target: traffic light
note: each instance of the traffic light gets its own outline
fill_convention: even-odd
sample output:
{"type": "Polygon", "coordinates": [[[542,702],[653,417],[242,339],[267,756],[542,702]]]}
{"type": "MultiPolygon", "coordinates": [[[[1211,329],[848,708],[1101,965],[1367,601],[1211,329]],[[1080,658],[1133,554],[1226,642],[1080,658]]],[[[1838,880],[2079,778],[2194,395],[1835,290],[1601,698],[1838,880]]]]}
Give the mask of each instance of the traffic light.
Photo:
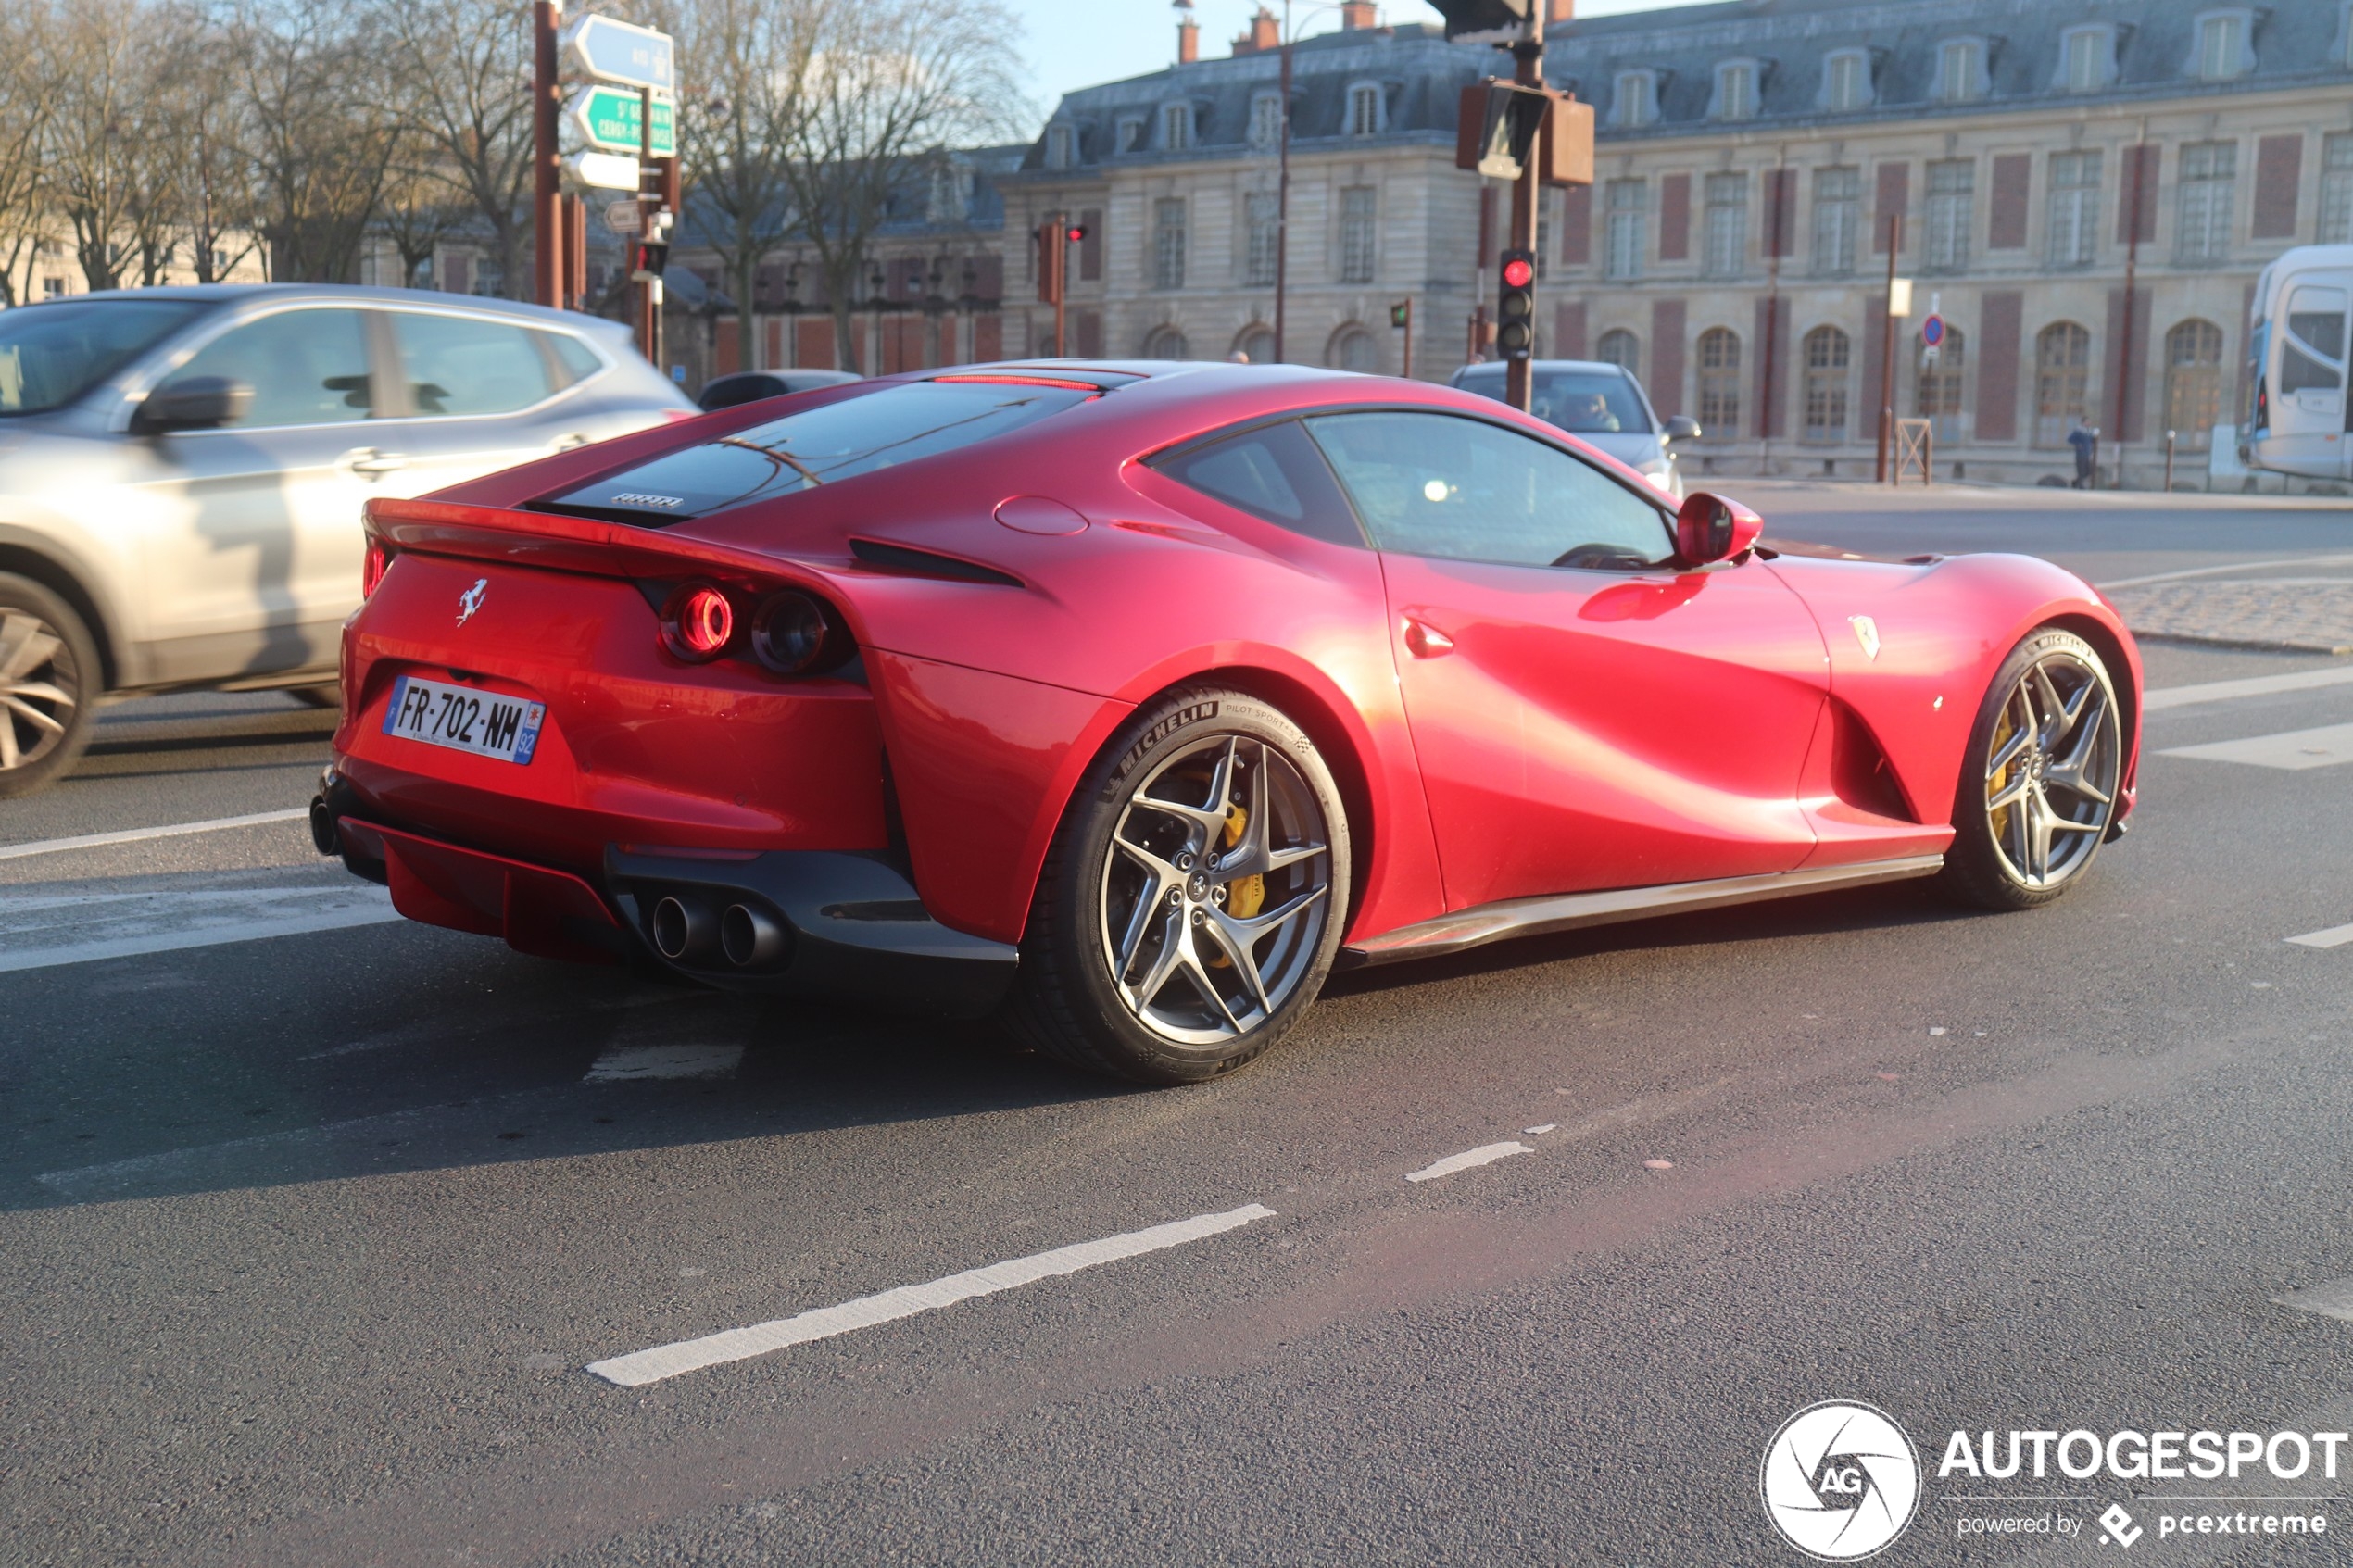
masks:
{"type": "Polygon", "coordinates": [[[1411,301],[1393,304],[1390,307],[1390,313],[1392,329],[1402,330],[1410,327],[1412,311],[1411,301]]]}
{"type": "Polygon", "coordinates": [[[1527,249],[1508,249],[1502,252],[1497,315],[1496,344],[1503,358],[1508,360],[1528,359],[1533,351],[1535,253],[1527,249]]]}
{"type": "Polygon", "coordinates": [[[1084,232],[1074,226],[1067,226],[1060,217],[1052,217],[1041,223],[1036,235],[1038,249],[1038,302],[1057,306],[1063,303],[1066,285],[1068,240],[1084,232]]]}
{"type": "Polygon", "coordinates": [[[641,238],[632,241],[630,248],[630,270],[633,280],[641,282],[660,278],[665,270],[669,246],[666,237],[659,239],[641,238]]]}

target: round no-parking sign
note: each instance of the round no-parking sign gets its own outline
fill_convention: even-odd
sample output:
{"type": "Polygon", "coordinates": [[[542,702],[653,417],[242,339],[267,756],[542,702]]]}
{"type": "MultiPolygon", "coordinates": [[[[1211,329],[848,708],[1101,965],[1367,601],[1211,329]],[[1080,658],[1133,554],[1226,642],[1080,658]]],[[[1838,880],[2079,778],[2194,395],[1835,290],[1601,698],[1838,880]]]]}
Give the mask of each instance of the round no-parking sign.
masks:
{"type": "Polygon", "coordinates": [[[1924,345],[1931,348],[1940,347],[1946,331],[1941,314],[1931,313],[1924,319],[1921,328],[1921,339],[1924,345]]]}

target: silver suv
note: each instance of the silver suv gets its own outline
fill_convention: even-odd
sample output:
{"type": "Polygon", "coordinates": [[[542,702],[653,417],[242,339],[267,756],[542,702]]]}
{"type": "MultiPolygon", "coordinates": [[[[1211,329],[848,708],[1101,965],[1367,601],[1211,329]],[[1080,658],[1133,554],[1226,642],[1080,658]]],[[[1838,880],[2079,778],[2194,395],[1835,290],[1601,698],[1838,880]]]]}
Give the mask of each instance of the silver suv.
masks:
{"type": "MultiPolygon", "coordinates": [[[[1685,491],[1673,443],[1699,438],[1703,432],[1697,422],[1681,414],[1660,420],[1637,378],[1609,361],[1537,360],[1531,362],[1531,412],[1538,418],[1573,434],[1631,467],[1671,499],[1680,502],[1685,491]]],[[[1499,362],[1480,362],[1458,369],[1450,384],[1500,401],[1505,398],[1506,366],[1499,362]]]]}
{"type": "Polygon", "coordinates": [[[86,746],[100,696],[192,688],[287,688],[331,702],[341,622],[359,603],[363,555],[360,508],[371,496],[414,496],[513,464],[695,413],[687,399],[635,352],[625,328],[596,318],[521,305],[393,289],[215,285],[94,294],[0,311],[0,797],[31,793],[65,773],[86,746]]]}

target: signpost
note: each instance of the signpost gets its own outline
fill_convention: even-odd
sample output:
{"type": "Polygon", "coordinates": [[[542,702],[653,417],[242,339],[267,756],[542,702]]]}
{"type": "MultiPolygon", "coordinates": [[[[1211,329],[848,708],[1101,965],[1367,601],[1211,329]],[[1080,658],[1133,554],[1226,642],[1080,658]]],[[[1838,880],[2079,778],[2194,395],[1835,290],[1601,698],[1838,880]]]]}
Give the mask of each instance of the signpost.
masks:
{"type": "Polygon", "coordinates": [[[609,230],[618,235],[627,236],[638,232],[642,220],[638,203],[635,198],[612,202],[604,210],[603,220],[609,230]]]}
{"type": "MultiPolygon", "coordinates": [[[[639,91],[598,83],[577,90],[564,106],[565,120],[584,144],[602,151],[638,155],[648,144],[641,131],[644,100],[639,91]]],[[[676,156],[675,107],[670,98],[654,97],[650,150],[657,158],[676,156]]]]}
{"type": "Polygon", "coordinates": [[[583,16],[561,35],[563,59],[583,74],[604,81],[668,93],[675,90],[676,79],[673,39],[663,33],[597,15],[583,16]]]}
{"type": "Polygon", "coordinates": [[[602,152],[584,151],[569,155],[562,161],[563,171],[576,183],[597,189],[637,191],[642,182],[642,168],[638,158],[602,152]]]}

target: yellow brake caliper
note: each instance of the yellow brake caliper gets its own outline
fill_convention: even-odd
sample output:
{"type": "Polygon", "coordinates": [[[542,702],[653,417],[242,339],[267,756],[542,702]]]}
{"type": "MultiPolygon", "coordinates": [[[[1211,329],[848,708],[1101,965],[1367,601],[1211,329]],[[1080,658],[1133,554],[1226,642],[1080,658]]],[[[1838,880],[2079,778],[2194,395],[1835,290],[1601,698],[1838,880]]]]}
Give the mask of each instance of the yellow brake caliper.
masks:
{"type": "MultiPolygon", "coordinates": [[[[1238,878],[1227,884],[1227,911],[1238,918],[1248,918],[1256,915],[1264,905],[1265,881],[1263,874],[1238,878]]],[[[1248,817],[1246,809],[1238,803],[1230,806],[1224,826],[1224,847],[1229,850],[1239,844],[1247,828],[1248,817]]],[[[1210,968],[1227,967],[1230,960],[1221,952],[1209,960],[1210,968]]]]}
{"type": "MultiPolygon", "coordinates": [[[[1992,741],[1993,749],[1997,753],[2016,731],[2006,707],[2001,716],[1992,741]]],[[[2004,837],[2007,824],[2007,814],[2014,809],[2010,806],[2005,806],[1989,812],[1990,826],[1997,843],[2004,837]]],[[[2018,764],[2014,761],[2001,768],[1987,783],[1988,797],[1998,793],[2006,785],[2010,770],[2018,764]]]]}

